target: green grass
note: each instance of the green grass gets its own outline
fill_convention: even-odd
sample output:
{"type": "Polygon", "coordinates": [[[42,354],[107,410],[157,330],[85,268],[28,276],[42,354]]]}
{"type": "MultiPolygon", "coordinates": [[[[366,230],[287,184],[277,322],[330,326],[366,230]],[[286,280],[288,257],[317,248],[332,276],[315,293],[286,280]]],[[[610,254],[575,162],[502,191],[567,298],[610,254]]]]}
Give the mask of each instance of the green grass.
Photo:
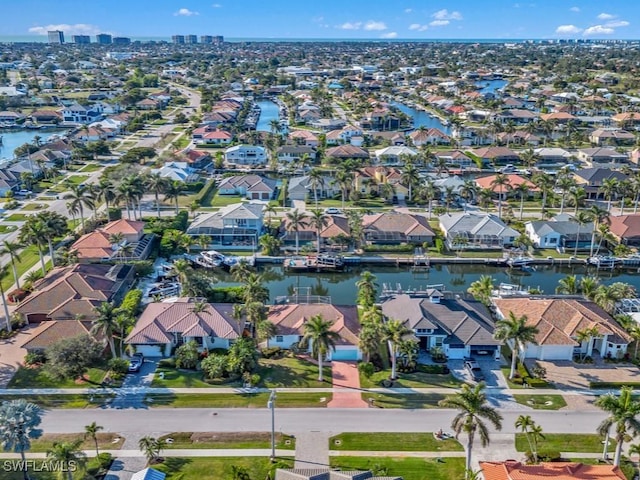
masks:
{"type": "Polygon", "coordinates": [[[26,211],[35,211],[40,210],[47,207],[47,205],[36,203],[30,203],[25,205],[24,205],[21,210],[26,211]]]}
{"type": "MultiPolygon", "coordinates": [[[[542,450],[564,452],[595,453],[601,453],[604,449],[602,436],[595,434],[545,434],[545,439],[540,441],[537,449],[542,450]]],[[[526,437],[524,433],[516,433],[515,447],[518,452],[524,452],[530,449],[526,437]]],[[[615,440],[611,438],[609,444],[609,450],[614,451],[616,443],[615,440]]]]}
{"type": "Polygon", "coordinates": [[[20,213],[15,213],[10,215],[3,220],[7,221],[12,222],[26,221],[26,219],[31,215],[20,213]]]}
{"type": "Polygon", "coordinates": [[[187,135],[182,135],[181,137],[176,140],[175,140],[171,143],[175,143],[175,148],[176,148],[180,150],[186,148],[190,143],[190,139],[187,135]]]}
{"type": "Polygon", "coordinates": [[[346,471],[350,470],[385,469],[388,476],[400,476],[405,480],[455,480],[464,478],[465,462],[465,458],[454,458],[432,459],[393,457],[376,457],[372,458],[362,457],[330,457],[330,463],[332,467],[338,467],[346,471]]]}
{"type": "MultiPolygon", "coordinates": [[[[84,433],[77,433],[63,434],[55,433],[46,433],[38,439],[31,441],[31,445],[30,452],[45,452],[49,450],[55,442],[71,442],[82,439],[83,441],[79,449],[86,450],[95,451],[95,443],[91,437],[85,437],[84,433]]],[[[124,442],[124,437],[115,433],[107,433],[101,432],[96,435],[97,438],[99,450],[117,450],[121,448],[124,442]],[[116,438],[119,441],[115,442],[116,438]]]]}
{"type": "MultiPolygon", "coordinates": [[[[209,387],[217,386],[208,383],[202,380],[204,374],[200,371],[183,371],[171,368],[157,368],[151,387],[170,388],[186,388],[209,387]],[[160,373],[164,373],[164,378],[160,378],[160,373]]],[[[235,386],[231,384],[221,385],[224,386],[235,386]]]]}
{"type": "Polygon", "coordinates": [[[381,408],[419,409],[438,408],[438,402],[447,396],[440,394],[390,394],[368,393],[362,393],[362,399],[368,402],[372,399],[374,400],[373,406],[381,408]]]}
{"type": "Polygon", "coordinates": [[[2,225],[0,225],[0,234],[3,234],[15,231],[17,228],[16,226],[2,225]]]}
{"type": "MultiPolygon", "coordinates": [[[[455,388],[461,386],[461,382],[449,374],[434,374],[426,373],[419,371],[412,373],[398,373],[398,379],[393,382],[393,388],[419,388],[442,387],[448,387],[455,388]]],[[[383,381],[390,378],[391,371],[389,369],[374,373],[369,379],[361,374],[360,378],[361,388],[367,388],[381,387],[383,381]]]]}
{"type": "Polygon", "coordinates": [[[222,207],[227,206],[233,204],[240,203],[243,201],[243,197],[236,195],[220,195],[216,192],[210,202],[210,206],[215,207],[222,207]]]}
{"type": "Polygon", "coordinates": [[[334,450],[357,451],[440,451],[444,452],[453,451],[464,451],[463,447],[457,440],[453,439],[437,440],[432,432],[420,433],[400,433],[378,432],[376,433],[343,433],[329,439],[329,449],[334,450]]]}
{"type": "Polygon", "coordinates": [[[87,176],[75,175],[71,175],[66,178],[65,183],[68,183],[78,185],[83,183],[87,181],[89,177],[87,176]]]}
{"type": "Polygon", "coordinates": [[[517,403],[527,406],[537,410],[558,410],[567,406],[565,399],[560,395],[520,395],[518,394],[513,396],[517,403]]]}
{"type": "Polygon", "coordinates": [[[85,375],[88,381],[78,382],[72,379],[56,380],[52,379],[45,371],[44,367],[27,368],[20,366],[9,383],[7,388],[90,388],[99,385],[103,380],[106,374],[106,370],[101,368],[90,368],[85,375]]]}
{"type": "MultiPolygon", "coordinates": [[[[169,449],[259,449],[270,448],[271,444],[270,442],[271,436],[270,432],[195,432],[173,432],[161,437],[163,439],[171,438],[172,442],[166,447],[169,449]]],[[[275,437],[277,449],[284,449],[291,450],[295,449],[295,437],[277,432],[275,437]]]]}
{"type": "MultiPolygon", "coordinates": [[[[215,394],[199,394],[150,394],[145,397],[147,404],[152,407],[191,408],[265,408],[269,398],[269,393],[215,394]]],[[[292,408],[325,407],[332,397],[332,393],[277,393],[276,408],[292,408]]]]}
{"type": "Polygon", "coordinates": [[[80,170],[80,172],[82,172],[91,173],[99,170],[104,167],[100,165],[95,163],[89,163],[80,170]]]}
{"type": "Polygon", "coordinates": [[[0,401],[11,400],[22,398],[28,401],[36,404],[42,408],[72,409],[91,408],[101,407],[107,400],[112,399],[114,395],[100,395],[94,396],[91,402],[91,395],[81,394],[54,394],[52,395],[20,395],[19,397],[15,395],[0,395],[0,401]]]}
{"type": "Polygon", "coordinates": [[[283,358],[279,359],[260,359],[257,372],[261,378],[261,383],[257,386],[263,386],[269,388],[291,387],[310,388],[330,387],[332,382],[331,367],[327,366],[323,367],[324,382],[318,382],[318,367],[310,362],[296,358],[283,358]]]}
{"type": "Polygon", "coordinates": [[[525,378],[530,388],[554,389],[556,387],[542,379],[532,377],[524,364],[518,360],[517,362],[516,375],[513,379],[509,379],[510,371],[511,351],[508,346],[502,345],[501,350],[502,356],[509,361],[509,365],[502,365],[500,368],[505,378],[510,389],[524,389],[523,381],[525,378]]]}
{"type": "MultiPolygon", "coordinates": [[[[16,266],[18,277],[20,277],[37,263],[39,263],[39,255],[36,246],[28,246],[20,254],[20,261],[16,263],[16,266]]],[[[13,271],[10,265],[5,276],[1,279],[2,285],[6,292],[14,283],[13,271]]]]}
{"type": "Polygon", "coordinates": [[[166,473],[166,480],[190,480],[239,478],[232,476],[232,466],[243,467],[251,479],[265,479],[275,467],[284,468],[292,468],[294,462],[290,459],[279,459],[276,464],[272,465],[269,458],[263,457],[213,457],[191,458],[169,457],[161,464],[154,465],[153,468],[166,473]]]}

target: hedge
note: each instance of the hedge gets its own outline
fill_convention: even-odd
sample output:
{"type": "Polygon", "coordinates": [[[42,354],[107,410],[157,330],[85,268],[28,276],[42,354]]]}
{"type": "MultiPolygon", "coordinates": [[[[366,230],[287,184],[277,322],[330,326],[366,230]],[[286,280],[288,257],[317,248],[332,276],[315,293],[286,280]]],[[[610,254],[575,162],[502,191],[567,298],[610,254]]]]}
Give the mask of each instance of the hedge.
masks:
{"type": "Polygon", "coordinates": [[[125,296],[120,308],[126,311],[133,316],[138,315],[143,294],[143,293],[140,289],[135,289],[129,291],[125,296]]]}
{"type": "Polygon", "coordinates": [[[402,244],[398,245],[367,245],[363,246],[363,251],[368,252],[394,252],[411,253],[415,251],[416,245],[408,244],[402,244]]]}
{"type": "Polygon", "coordinates": [[[208,196],[215,187],[216,185],[215,179],[210,179],[204,186],[196,196],[194,199],[195,203],[196,202],[200,205],[202,205],[202,201],[208,196]]]}

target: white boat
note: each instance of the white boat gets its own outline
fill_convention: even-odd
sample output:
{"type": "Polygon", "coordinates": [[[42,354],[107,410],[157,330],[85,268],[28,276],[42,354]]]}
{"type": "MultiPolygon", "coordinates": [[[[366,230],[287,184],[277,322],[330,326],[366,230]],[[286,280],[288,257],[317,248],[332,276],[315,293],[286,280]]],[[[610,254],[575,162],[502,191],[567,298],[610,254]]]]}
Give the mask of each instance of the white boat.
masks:
{"type": "Polygon", "coordinates": [[[619,264],[623,261],[619,258],[611,256],[595,256],[588,259],[589,264],[597,266],[599,268],[613,268],[619,264]]]}
{"type": "Polygon", "coordinates": [[[529,265],[533,260],[532,258],[525,256],[519,256],[515,257],[511,257],[507,260],[507,264],[511,267],[523,267],[529,265]]]}

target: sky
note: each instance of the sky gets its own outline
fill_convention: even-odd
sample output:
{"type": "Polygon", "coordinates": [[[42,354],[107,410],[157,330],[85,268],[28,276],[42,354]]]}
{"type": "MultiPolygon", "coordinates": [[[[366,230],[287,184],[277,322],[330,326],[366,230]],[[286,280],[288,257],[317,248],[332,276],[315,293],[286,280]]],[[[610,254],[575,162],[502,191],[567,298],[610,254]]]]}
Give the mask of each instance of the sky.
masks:
{"type": "Polygon", "coordinates": [[[106,33],[134,37],[167,37],[174,34],[223,35],[228,38],[330,38],[353,39],[536,39],[571,38],[620,39],[640,39],[640,3],[635,0],[447,0],[175,0],[0,0],[0,36],[46,35],[47,30],[63,30],[65,35],[106,33]]]}

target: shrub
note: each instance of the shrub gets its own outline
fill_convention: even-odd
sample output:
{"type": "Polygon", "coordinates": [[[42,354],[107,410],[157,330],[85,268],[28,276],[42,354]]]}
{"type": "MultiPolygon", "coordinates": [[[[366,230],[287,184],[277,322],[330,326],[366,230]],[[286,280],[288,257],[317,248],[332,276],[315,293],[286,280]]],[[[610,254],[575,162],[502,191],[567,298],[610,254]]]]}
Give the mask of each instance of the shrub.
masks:
{"type": "Polygon", "coordinates": [[[216,184],[215,180],[211,179],[201,188],[199,192],[194,199],[194,201],[201,205],[204,198],[208,196],[213,189],[215,188],[216,184]]]}
{"type": "Polygon", "coordinates": [[[23,289],[15,289],[8,293],[7,296],[8,300],[13,303],[18,303],[24,299],[29,293],[29,292],[23,289]]]}
{"type": "Polygon", "coordinates": [[[188,369],[196,369],[199,359],[198,345],[195,341],[191,341],[180,346],[176,351],[176,364],[177,368],[188,369]]]}
{"type": "Polygon", "coordinates": [[[176,359],[172,357],[173,358],[168,358],[160,360],[158,363],[158,367],[161,368],[176,368],[176,359]]]}
{"type": "Polygon", "coordinates": [[[46,362],[46,355],[42,352],[30,352],[25,355],[24,362],[26,366],[37,365],[42,364],[46,362]]]}
{"type": "Polygon", "coordinates": [[[271,348],[266,348],[261,351],[263,357],[268,359],[275,358],[281,358],[283,353],[281,347],[269,347],[271,348]]]}
{"type": "Polygon", "coordinates": [[[222,287],[214,288],[209,291],[207,296],[207,300],[212,303],[244,303],[244,287],[240,286],[235,286],[233,287],[222,287]]]}
{"type": "Polygon", "coordinates": [[[358,368],[359,372],[367,378],[370,378],[375,372],[375,368],[373,364],[369,362],[366,362],[358,364],[358,368]]]}
{"type": "MultiPolygon", "coordinates": [[[[546,462],[552,462],[561,460],[562,457],[559,451],[547,450],[542,450],[538,452],[538,457],[539,461],[546,462]]],[[[530,452],[527,452],[527,456],[531,454],[530,452]]]]}
{"type": "Polygon", "coordinates": [[[429,374],[449,374],[450,370],[446,364],[440,364],[436,365],[420,365],[418,369],[421,372],[429,374]]]}
{"type": "Polygon", "coordinates": [[[115,374],[121,376],[127,373],[128,369],[129,362],[125,359],[121,358],[111,358],[108,363],[109,370],[115,374]]]}
{"type": "Polygon", "coordinates": [[[123,310],[129,314],[133,316],[138,315],[143,294],[143,293],[140,289],[129,290],[125,296],[119,308],[123,310]]]}
{"type": "Polygon", "coordinates": [[[227,357],[222,355],[216,354],[211,354],[201,362],[201,366],[203,371],[208,378],[215,379],[225,378],[228,374],[227,361],[227,357]]]}
{"type": "Polygon", "coordinates": [[[389,252],[410,253],[414,252],[415,246],[411,244],[402,244],[398,245],[363,245],[363,251],[368,252],[389,252]]]}
{"type": "MultiPolygon", "coordinates": [[[[136,277],[144,277],[149,276],[154,273],[153,262],[149,260],[135,260],[137,261],[126,262],[131,264],[134,268],[135,273],[136,277]]],[[[154,238],[153,242],[155,243],[156,241],[154,238]]]]}
{"type": "Polygon", "coordinates": [[[109,221],[113,221],[120,220],[122,217],[122,209],[120,208],[114,207],[110,207],[107,213],[107,216],[109,221]]]}

